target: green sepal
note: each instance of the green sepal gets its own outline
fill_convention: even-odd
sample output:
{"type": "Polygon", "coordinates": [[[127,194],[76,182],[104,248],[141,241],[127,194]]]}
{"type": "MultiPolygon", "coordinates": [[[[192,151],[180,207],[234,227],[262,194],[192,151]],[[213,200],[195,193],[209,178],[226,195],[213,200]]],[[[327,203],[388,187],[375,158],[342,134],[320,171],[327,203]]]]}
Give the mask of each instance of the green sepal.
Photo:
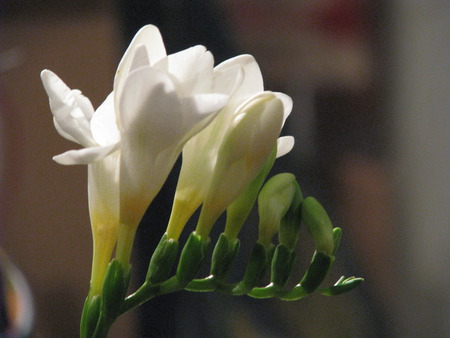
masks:
{"type": "Polygon", "coordinates": [[[347,278],[341,277],[333,286],[325,289],[320,289],[318,290],[321,294],[329,296],[339,295],[343,293],[348,292],[352,290],[362,283],[365,280],[362,278],[351,277],[347,278]]]}
{"type": "Polygon", "coordinates": [[[333,256],[334,256],[340,245],[342,236],[342,230],[340,227],[337,227],[333,228],[333,237],[334,243],[333,256]]]}
{"type": "Polygon", "coordinates": [[[225,280],[229,273],[231,267],[238,253],[240,245],[240,241],[237,239],[229,239],[226,234],[222,233],[219,238],[214,249],[212,257],[211,270],[211,275],[217,280],[221,281],[225,280]]]}
{"type": "Polygon", "coordinates": [[[278,285],[270,284],[264,287],[256,287],[247,293],[247,295],[253,298],[259,299],[263,299],[272,298],[276,296],[283,291],[281,289],[278,285]]]}
{"type": "Polygon", "coordinates": [[[293,265],[295,258],[295,252],[291,250],[284,245],[280,244],[281,245],[277,245],[272,261],[271,270],[271,283],[276,286],[283,287],[286,283],[291,273],[293,265]]]}
{"type": "Polygon", "coordinates": [[[266,271],[267,266],[268,266],[272,259],[274,251],[274,246],[272,245],[266,247],[260,243],[256,242],[251,254],[244,276],[243,281],[238,284],[233,292],[235,295],[241,294],[245,294],[250,291],[253,287],[257,286],[263,277],[266,271]]]}
{"type": "Polygon", "coordinates": [[[301,287],[309,293],[311,293],[318,288],[325,278],[328,271],[330,267],[334,260],[334,256],[329,256],[319,251],[316,251],[313,256],[312,260],[308,269],[305,274],[300,283],[301,287]]]}
{"type": "Polygon", "coordinates": [[[189,237],[182,251],[176,273],[176,277],[181,287],[185,287],[188,283],[194,279],[207,255],[209,249],[210,243],[209,237],[207,240],[202,240],[202,237],[192,232],[189,237]]]}
{"type": "Polygon", "coordinates": [[[179,245],[178,241],[171,239],[167,239],[167,234],[164,234],[161,239],[152,256],[150,261],[146,279],[150,284],[156,284],[161,282],[167,279],[169,275],[173,265],[178,253],[179,245]]]}
{"type": "Polygon", "coordinates": [[[80,325],[80,337],[83,338],[92,337],[95,331],[100,315],[101,299],[100,295],[96,295],[94,296],[88,296],[85,301],[83,308],[81,320],[80,325]]]}
{"type": "Polygon", "coordinates": [[[120,310],[127,292],[131,275],[131,267],[129,264],[125,271],[118,260],[113,259],[108,266],[102,290],[102,305],[101,307],[102,315],[108,323],[110,320],[114,321],[120,313],[120,310]]]}

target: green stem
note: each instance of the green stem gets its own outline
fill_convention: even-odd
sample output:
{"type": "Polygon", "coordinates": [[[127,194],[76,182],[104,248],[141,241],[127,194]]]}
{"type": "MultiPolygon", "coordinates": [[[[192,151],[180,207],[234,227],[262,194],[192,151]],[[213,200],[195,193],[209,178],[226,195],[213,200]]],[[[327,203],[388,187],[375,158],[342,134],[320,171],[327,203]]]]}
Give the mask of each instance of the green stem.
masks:
{"type": "Polygon", "coordinates": [[[120,314],[123,314],[139,306],[155,297],[173,292],[182,290],[183,289],[180,285],[176,277],[174,276],[161,283],[157,284],[150,284],[149,282],[145,282],[136,292],[129,296],[125,299],[120,311],[120,314]]]}

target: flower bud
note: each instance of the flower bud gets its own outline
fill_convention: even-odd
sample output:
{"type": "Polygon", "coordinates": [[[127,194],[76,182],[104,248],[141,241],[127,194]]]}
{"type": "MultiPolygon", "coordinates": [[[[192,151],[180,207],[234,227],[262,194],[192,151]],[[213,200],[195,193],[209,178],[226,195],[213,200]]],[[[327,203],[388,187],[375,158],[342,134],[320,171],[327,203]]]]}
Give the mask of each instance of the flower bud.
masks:
{"type": "Polygon", "coordinates": [[[226,234],[222,233],[219,238],[214,249],[212,257],[211,266],[211,275],[217,280],[225,280],[235,260],[239,250],[240,244],[239,240],[233,239],[228,238],[226,234]]]}
{"type": "Polygon", "coordinates": [[[308,197],[302,202],[301,206],[302,220],[306,225],[315,243],[316,250],[321,252],[329,256],[333,255],[334,249],[334,240],[332,223],[331,222],[326,211],[318,201],[312,197],[308,197]]]}
{"type": "Polygon", "coordinates": [[[191,233],[181,253],[179,262],[176,273],[176,276],[180,286],[185,287],[188,283],[194,279],[200,268],[203,262],[206,257],[210,244],[209,238],[205,240],[199,236],[194,233],[191,233]]]}
{"type": "Polygon", "coordinates": [[[203,237],[207,236],[218,217],[244,190],[255,178],[267,160],[276,143],[284,118],[284,108],[283,103],[274,93],[264,92],[241,106],[219,150],[217,161],[210,186],[204,202],[197,227],[195,232],[203,237]]]}
{"type": "Polygon", "coordinates": [[[296,188],[298,188],[294,175],[289,173],[283,173],[273,177],[265,184],[260,193],[258,199],[258,208],[260,220],[259,223],[259,242],[266,246],[270,244],[273,236],[278,232],[281,220],[285,215],[289,209],[296,194],[296,188]]]}
{"type": "Polygon", "coordinates": [[[280,243],[286,246],[290,251],[294,250],[298,239],[300,229],[301,221],[301,204],[303,197],[299,186],[297,182],[293,181],[292,183],[295,190],[295,194],[290,205],[289,209],[285,215],[281,220],[279,232],[279,239],[280,243]]]}

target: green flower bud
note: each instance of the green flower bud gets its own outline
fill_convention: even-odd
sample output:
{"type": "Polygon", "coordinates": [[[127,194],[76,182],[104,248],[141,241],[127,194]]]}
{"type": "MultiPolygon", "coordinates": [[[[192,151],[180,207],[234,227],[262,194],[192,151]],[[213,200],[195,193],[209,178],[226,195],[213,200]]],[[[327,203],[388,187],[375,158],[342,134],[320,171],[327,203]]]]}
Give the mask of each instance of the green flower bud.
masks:
{"type": "Polygon", "coordinates": [[[309,293],[311,293],[318,288],[325,278],[328,272],[330,267],[334,260],[334,257],[325,254],[319,251],[316,251],[313,256],[312,260],[308,269],[301,281],[300,284],[304,290],[305,290],[309,293]]]}
{"type": "Polygon", "coordinates": [[[315,243],[316,250],[329,256],[333,255],[334,249],[334,240],[332,223],[331,222],[326,211],[318,201],[312,197],[308,197],[301,203],[301,217],[313,239],[315,243]]]}
{"type": "Polygon", "coordinates": [[[264,275],[268,266],[272,260],[275,248],[273,244],[266,246],[258,242],[257,242],[253,248],[252,252],[250,256],[248,264],[246,268],[245,274],[242,282],[238,284],[233,293],[241,295],[247,293],[260,282],[264,275]]]}
{"type": "Polygon", "coordinates": [[[186,286],[189,282],[193,280],[198,272],[206,256],[209,249],[210,243],[210,239],[208,238],[205,240],[194,232],[190,234],[190,235],[182,251],[176,273],[176,276],[179,282],[182,287],[186,286]]]}
{"type": "Polygon", "coordinates": [[[281,220],[285,215],[289,209],[296,194],[296,185],[298,188],[294,175],[287,173],[283,173],[273,177],[265,184],[260,193],[258,198],[259,224],[259,237],[258,241],[267,247],[271,242],[273,237],[279,230],[281,220]]]}
{"type": "Polygon", "coordinates": [[[226,234],[222,233],[219,238],[214,249],[212,258],[211,269],[211,275],[218,280],[225,280],[235,259],[237,255],[239,250],[240,244],[239,240],[233,239],[228,238],[226,234]]]}
{"type": "Polygon", "coordinates": [[[286,246],[290,251],[294,250],[298,239],[301,223],[301,204],[303,197],[298,183],[295,180],[292,184],[294,185],[295,193],[291,205],[289,209],[285,215],[281,220],[279,232],[279,239],[280,243],[286,246]]]}
{"type": "Polygon", "coordinates": [[[88,296],[85,301],[83,309],[81,321],[80,326],[80,337],[92,337],[95,331],[98,321],[100,317],[101,303],[101,297],[102,296],[98,295],[91,296],[93,297],[88,296]]]}
{"type": "Polygon", "coordinates": [[[271,267],[271,283],[278,287],[283,287],[287,281],[291,273],[293,265],[295,258],[295,252],[291,250],[283,244],[281,244],[276,247],[274,254],[271,267]]]}
{"type": "Polygon", "coordinates": [[[178,253],[179,242],[172,239],[169,239],[167,234],[164,234],[161,239],[151,258],[147,274],[146,280],[153,284],[159,283],[167,279],[178,253]]]}
{"type": "Polygon", "coordinates": [[[127,292],[131,274],[131,268],[129,265],[127,270],[124,270],[121,264],[118,260],[115,259],[111,261],[108,267],[105,278],[102,291],[102,315],[109,319],[115,320],[116,317],[120,314],[120,310],[127,292]]]}

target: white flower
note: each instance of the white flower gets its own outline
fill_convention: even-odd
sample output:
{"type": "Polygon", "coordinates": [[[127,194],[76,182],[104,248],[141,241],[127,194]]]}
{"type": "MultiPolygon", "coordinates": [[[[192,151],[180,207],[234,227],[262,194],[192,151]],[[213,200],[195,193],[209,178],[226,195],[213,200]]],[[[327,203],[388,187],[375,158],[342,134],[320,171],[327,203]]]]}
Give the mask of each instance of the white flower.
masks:
{"type": "Polygon", "coordinates": [[[227,133],[219,149],[217,160],[207,193],[205,197],[196,230],[196,234],[206,238],[215,222],[220,215],[244,190],[256,177],[277,144],[277,139],[286,117],[290,113],[291,105],[283,103],[289,101],[287,96],[280,93],[264,92],[252,97],[241,105],[237,110],[227,133]]]}
{"type": "MultiPolygon", "coordinates": [[[[226,136],[235,126],[236,116],[243,112],[239,107],[249,104],[254,100],[259,100],[259,95],[263,94],[263,79],[258,65],[251,55],[242,55],[226,61],[217,66],[214,71],[216,90],[231,95],[229,102],[212,123],[188,142],[183,149],[183,163],[177,187],[172,213],[167,231],[169,237],[177,239],[185,224],[197,208],[204,202],[211,184],[212,178],[215,173],[219,150],[223,143],[226,136]]],[[[292,149],[294,142],[292,136],[278,138],[278,146],[277,157],[283,156],[292,149]]],[[[282,103],[282,125],[292,109],[292,101],[287,95],[279,93],[273,93],[282,103]]],[[[241,142],[245,142],[245,133],[241,142]]],[[[281,131],[279,126],[277,135],[281,131]]],[[[240,151],[238,146],[235,151],[240,151]]]]}
{"type": "Polygon", "coordinates": [[[54,157],[55,161],[62,164],[80,164],[91,163],[88,167],[88,184],[89,206],[94,245],[93,263],[91,281],[91,289],[94,294],[100,292],[104,274],[117,239],[117,230],[119,222],[119,187],[118,180],[119,158],[117,150],[119,146],[119,133],[115,123],[115,115],[112,106],[112,94],[104,102],[95,112],[88,98],[82,95],[79,90],[70,90],[62,80],[49,70],[44,70],[41,74],[44,87],[49,97],[50,106],[54,117],[54,124],[60,135],[85,147],[79,150],[71,150],[54,157]]]}
{"type": "MultiPolygon", "coordinates": [[[[46,70],[41,73],[44,86],[50,98],[50,104],[54,117],[55,127],[62,136],[81,145],[83,149],[69,151],[54,158],[61,164],[90,164],[89,179],[90,213],[95,215],[105,204],[119,225],[117,251],[117,257],[123,264],[127,264],[137,226],[146,209],[161,188],[182,148],[189,139],[207,125],[227,102],[228,96],[215,91],[213,75],[213,56],[202,46],[196,46],[175,54],[167,56],[159,30],[155,26],[149,25],[142,28],[136,35],[124,55],[118,67],[114,81],[114,90],[95,112],[88,99],[76,90],[71,90],[54,74],[46,70]]],[[[102,212],[99,219],[108,218],[102,212]]]]}
{"type": "Polygon", "coordinates": [[[161,188],[183,147],[188,140],[211,122],[215,115],[227,102],[228,95],[218,94],[214,87],[213,74],[213,56],[202,46],[196,46],[166,57],[161,37],[155,26],[145,26],[136,35],[120,63],[115,81],[115,104],[121,139],[120,196],[120,220],[121,226],[119,230],[118,257],[128,260],[132,242],[128,237],[134,237],[134,232],[146,209],[161,188]],[[124,239],[121,243],[121,234],[124,239]]]}

